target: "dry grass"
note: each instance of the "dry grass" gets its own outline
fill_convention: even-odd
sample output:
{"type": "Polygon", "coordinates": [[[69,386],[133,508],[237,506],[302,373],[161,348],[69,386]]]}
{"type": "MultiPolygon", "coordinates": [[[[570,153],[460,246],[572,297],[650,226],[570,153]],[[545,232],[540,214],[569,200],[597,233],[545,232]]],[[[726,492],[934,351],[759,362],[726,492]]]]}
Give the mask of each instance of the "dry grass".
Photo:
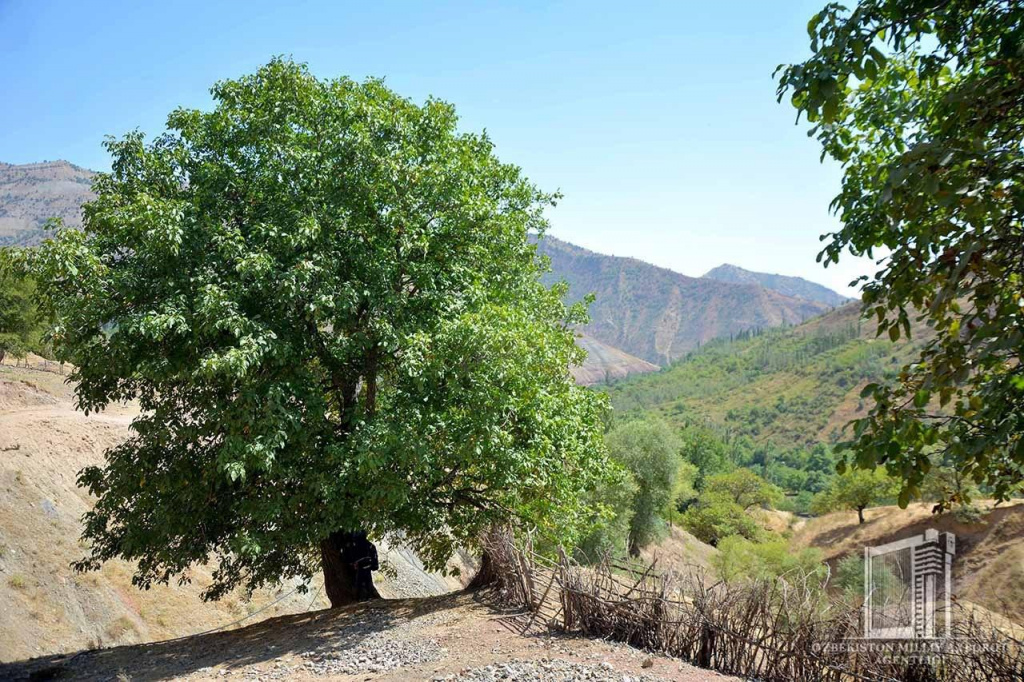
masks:
{"type": "Polygon", "coordinates": [[[932,514],[930,504],[913,504],[904,510],[894,506],[879,507],[866,510],[866,524],[858,524],[856,512],[840,512],[808,520],[797,529],[791,541],[795,549],[812,546],[822,550],[827,561],[833,565],[841,557],[862,551],[863,547],[882,544],[921,533],[929,528],[956,535],[956,552],[953,565],[954,591],[959,600],[998,614],[1019,625],[1024,625],[1024,502],[1017,501],[995,507],[991,503],[982,501],[978,505],[988,509],[980,523],[961,523],[952,513],[932,514]]]}

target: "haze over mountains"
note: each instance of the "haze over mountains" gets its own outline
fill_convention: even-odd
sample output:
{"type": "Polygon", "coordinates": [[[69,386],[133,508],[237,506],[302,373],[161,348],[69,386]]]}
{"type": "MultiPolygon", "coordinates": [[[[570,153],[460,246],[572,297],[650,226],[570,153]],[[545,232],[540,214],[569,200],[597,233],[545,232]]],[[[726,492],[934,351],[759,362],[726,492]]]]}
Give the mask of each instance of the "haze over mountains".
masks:
{"type": "MultiPolygon", "coordinates": [[[[713,339],[727,337],[747,331],[800,323],[848,300],[837,293],[801,278],[752,272],[724,264],[698,279],[637,260],[600,254],[548,236],[539,244],[539,251],[550,258],[553,270],[546,278],[549,283],[565,278],[570,284],[570,295],[575,301],[592,291],[597,297],[591,309],[592,322],[583,329],[580,344],[590,353],[586,364],[574,372],[579,382],[589,384],[654,371],[713,339]]],[[[33,245],[46,237],[45,224],[50,217],[60,217],[68,226],[81,227],[80,206],[91,198],[90,184],[95,173],[62,160],[22,165],[0,164],[0,246],[33,245]]]]}

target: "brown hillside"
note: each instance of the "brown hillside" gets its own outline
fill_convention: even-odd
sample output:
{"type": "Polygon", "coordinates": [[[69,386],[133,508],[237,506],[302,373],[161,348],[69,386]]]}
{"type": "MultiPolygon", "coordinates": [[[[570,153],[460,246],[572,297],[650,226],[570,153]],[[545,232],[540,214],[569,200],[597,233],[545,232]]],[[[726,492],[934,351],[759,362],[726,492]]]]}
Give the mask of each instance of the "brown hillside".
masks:
{"type": "Polygon", "coordinates": [[[627,376],[657,371],[659,367],[653,364],[635,357],[601,342],[594,338],[584,334],[577,337],[577,344],[587,352],[587,357],[582,366],[572,368],[572,373],[577,382],[582,385],[591,385],[623,378],[627,376]]]}
{"type": "Polygon", "coordinates": [[[81,227],[81,205],[92,197],[90,189],[94,173],[64,161],[54,161],[20,165],[0,163],[0,245],[29,245],[40,242],[47,234],[43,228],[48,219],[59,216],[67,226],[81,227]]]}
{"type": "Polygon", "coordinates": [[[979,524],[960,523],[952,513],[933,515],[930,504],[914,504],[904,510],[894,506],[881,507],[865,510],[866,524],[858,524],[856,513],[836,513],[809,520],[796,531],[792,540],[794,547],[814,546],[821,549],[830,563],[852,553],[860,553],[865,546],[878,545],[919,534],[930,528],[943,532],[952,532],[956,537],[956,552],[953,565],[954,594],[958,599],[975,604],[1002,615],[1019,624],[1024,624],[1024,503],[1016,502],[990,509],[979,524]]]}

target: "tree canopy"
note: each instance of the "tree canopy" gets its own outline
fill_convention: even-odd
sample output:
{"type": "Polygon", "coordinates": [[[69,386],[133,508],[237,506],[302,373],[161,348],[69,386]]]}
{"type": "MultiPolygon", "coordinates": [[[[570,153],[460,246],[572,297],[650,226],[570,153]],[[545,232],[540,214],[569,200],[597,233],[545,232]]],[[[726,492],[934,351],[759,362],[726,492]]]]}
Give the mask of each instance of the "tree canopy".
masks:
{"type": "Polygon", "coordinates": [[[418,106],[375,81],[318,80],[303,66],[277,58],[252,75],[215,84],[213,111],[179,109],[169,114],[166,133],[148,144],[138,132],[108,143],[113,171],[97,177],[82,231],[64,230],[37,253],[22,254],[39,275],[41,291],[56,320],[53,342],[60,358],[72,362],[77,402],[88,412],[118,401],[137,400],[141,408],[130,438],[107,453],[105,466],[84,469],[79,479],[99,500],[84,522],[92,553],[77,565],[83,571],[115,557],[138,561],[134,582],[144,587],[185,573],[194,563],[215,560],[214,582],[203,596],[215,599],[239,584],[251,589],[290,576],[307,580],[321,565],[322,542],[333,533],[364,530],[373,538],[400,535],[434,569],[491,524],[515,521],[570,542],[587,518],[584,495],[604,474],[603,398],[574,384],[568,368],[582,359],[570,329],[586,312],[563,304],[564,286],[545,288],[537,279],[543,268],[527,235],[545,232],[544,209],[558,198],[533,187],[515,165],[499,162],[486,135],[459,132],[454,107],[433,98],[418,106]]]}
{"type": "Polygon", "coordinates": [[[664,526],[662,517],[669,505],[680,469],[679,443],[672,431],[664,422],[652,418],[627,422],[612,429],[607,436],[608,449],[611,456],[632,474],[636,489],[632,502],[632,512],[629,529],[628,546],[630,553],[637,555],[640,549],[656,539],[664,526]]]}
{"type": "Polygon", "coordinates": [[[808,23],[813,57],[783,70],[778,89],[811,123],[825,155],[843,164],[843,188],[832,205],[843,223],[840,230],[828,236],[819,260],[836,263],[843,253],[881,257],[877,274],[864,285],[865,312],[878,320],[878,332],[894,339],[910,334],[914,316],[922,317],[934,332],[915,362],[906,366],[894,382],[867,386],[863,396],[875,399],[870,414],[854,422],[851,461],[866,468],[881,463],[903,478],[902,505],[918,492],[934,450],[951,457],[963,473],[988,486],[997,497],[1005,499],[1024,478],[1024,368],[1020,361],[1024,340],[1024,239],[1022,235],[1024,147],[1024,5],[1003,0],[863,0],[850,9],[831,2],[808,23]]]}
{"type": "Polygon", "coordinates": [[[864,510],[870,507],[889,502],[898,494],[900,487],[899,482],[888,475],[884,467],[872,470],[862,469],[852,469],[834,478],[829,488],[815,496],[812,506],[813,513],[822,514],[842,510],[857,511],[860,524],[865,523],[864,510]]]}
{"type": "Polygon", "coordinates": [[[753,507],[767,507],[777,503],[781,497],[781,491],[750,470],[743,468],[739,468],[727,473],[717,474],[706,480],[704,491],[710,494],[723,496],[730,499],[745,511],[753,507]]]}

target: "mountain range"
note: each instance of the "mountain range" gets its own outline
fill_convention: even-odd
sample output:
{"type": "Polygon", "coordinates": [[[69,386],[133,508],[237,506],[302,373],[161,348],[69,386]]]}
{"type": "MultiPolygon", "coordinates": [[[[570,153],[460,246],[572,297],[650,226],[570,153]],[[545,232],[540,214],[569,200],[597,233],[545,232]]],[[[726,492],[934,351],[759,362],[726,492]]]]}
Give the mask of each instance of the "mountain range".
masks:
{"type": "MultiPolygon", "coordinates": [[[[635,259],[600,254],[549,236],[539,241],[538,252],[550,259],[552,271],[544,277],[548,283],[564,279],[569,283],[572,301],[594,292],[596,299],[590,310],[591,322],[582,329],[579,342],[590,354],[585,364],[573,372],[579,382],[589,384],[655,371],[714,339],[756,330],[798,324],[848,300],[820,285],[798,278],[752,272],[728,265],[716,268],[700,278],[691,277],[635,259]]],[[[81,227],[81,205],[92,197],[90,185],[95,173],[62,160],[21,165],[0,163],[0,246],[33,245],[47,236],[46,221],[59,216],[70,227],[81,227]]]]}
{"type": "Polygon", "coordinates": [[[588,336],[650,363],[664,366],[713,339],[758,329],[798,324],[829,309],[830,305],[820,301],[788,295],[756,283],[723,282],[710,278],[694,278],[635,259],[603,255],[548,236],[539,241],[538,251],[549,258],[552,271],[545,276],[549,283],[564,279],[570,284],[570,296],[576,301],[591,291],[597,297],[590,309],[591,321],[583,330],[588,336]]]}
{"type": "Polygon", "coordinates": [[[833,307],[839,306],[852,300],[824,286],[799,277],[748,271],[735,265],[723,264],[705,273],[702,277],[718,281],[745,284],[755,284],[791,297],[795,297],[820,302],[833,307]]]}

